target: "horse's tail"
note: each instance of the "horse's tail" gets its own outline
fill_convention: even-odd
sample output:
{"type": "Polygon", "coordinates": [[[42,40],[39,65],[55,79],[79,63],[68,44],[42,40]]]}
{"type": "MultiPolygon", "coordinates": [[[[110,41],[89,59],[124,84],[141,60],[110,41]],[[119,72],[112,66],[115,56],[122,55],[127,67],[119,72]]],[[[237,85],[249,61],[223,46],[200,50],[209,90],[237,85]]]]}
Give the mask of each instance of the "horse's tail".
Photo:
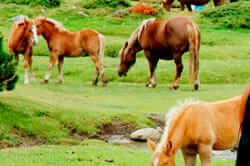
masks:
{"type": "Polygon", "coordinates": [[[195,85],[196,83],[198,87],[199,85],[198,75],[199,69],[199,58],[200,40],[200,31],[197,25],[193,22],[192,23],[187,25],[188,36],[189,44],[190,55],[189,62],[189,79],[192,83],[193,82],[195,81],[195,85]]]}
{"type": "Polygon", "coordinates": [[[100,44],[98,55],[101,59],[102,62],[103,59],[105,48],[106,43],[105,38],[102,34],[99,33],[98,35],[99,39],[99,43],[100,41],[99,46],[100,44]]]}
{"type": "Polygon", "coordinates": [[[242,97],[241,110],[243,112],[241,120],[242,120],[241,129],[241,136],[237,152],[237,155],[236,166],[245,166],[250,165],[250,126],[250,84],[247,89],[245,91],[242,97]]]}

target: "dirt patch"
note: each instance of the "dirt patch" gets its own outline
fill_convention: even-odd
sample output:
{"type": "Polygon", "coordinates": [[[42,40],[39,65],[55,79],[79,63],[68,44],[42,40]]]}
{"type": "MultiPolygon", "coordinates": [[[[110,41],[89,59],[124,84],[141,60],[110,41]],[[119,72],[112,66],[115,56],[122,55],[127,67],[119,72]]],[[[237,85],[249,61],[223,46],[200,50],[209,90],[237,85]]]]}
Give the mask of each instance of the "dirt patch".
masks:
{"type": "Polygon", "coordinates": [[[154,122],[156,126],[157,126],[163,129],[165,125],[165,115],[163,114],[152,113],[147,117],[154,122]]]}
{"type": "Polygon", "coordinates": [[[13,147],[14,145],[10,142],[7,140],[1,140],[0,143],[0,149],[9,148],[13,147]]]}
{"type": "Polygon", "coordinates": [[[118,120],[115,121],[114,121],[101,125],[103,126],[99,129],[101,129],[99,134],[102,135],[127,135],[134,131],[135,131],[136,127],[135,124],[130,123],[126,122],[122,122],[118,120]]]}
{"type": "Polygon", "coordinates": [[[23,130],[16,127],[14,127],[12,131],[12,133],[13,133],[18,137],[17,141],[18,139],[17,143],[15,143],[14,147],[26,147],[30,146],[39,145],[46,144],[47,142],[46,140],[38,136],[33,135],[29,135],[28,137],[27,133],[26,135],[24,130],[23,132],[23,130]]]}

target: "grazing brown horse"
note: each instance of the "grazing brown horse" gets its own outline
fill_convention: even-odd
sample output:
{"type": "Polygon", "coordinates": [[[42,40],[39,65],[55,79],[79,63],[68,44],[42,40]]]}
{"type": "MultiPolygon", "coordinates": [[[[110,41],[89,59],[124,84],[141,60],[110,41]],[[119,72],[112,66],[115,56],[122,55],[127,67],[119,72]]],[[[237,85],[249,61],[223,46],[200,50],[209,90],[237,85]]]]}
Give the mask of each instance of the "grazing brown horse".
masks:
{"type": "Polygon", "coordinates": [[[130,68],[136,61],[136,53],[141,50],[144,50],[144,53],[149,63],[150,73],[150,78],[149,83],[146,85],[151,88],[156,87],[156,81],[154,73],[159,59],[168,60],[174,60],[176,67],[176,74],[175,79],[171,88],[176,89],[179,87],[179,81],[183,70],[182,57],[183,53],[190,50],[189,78],[192,81],[194,81],[194,90],[198,90],[199,86],[198,72],[199,68],[199,59],[200,37],[200,32],[198,27],[192,20],[187,17],[175,17],[166,21],[153,19],[146,20],[133,32],[128,41],[126,41],[123,47],[120,51],[120,66],[118,72],[119,76],[126,76],[126,74],[130,68]]]}
{"type": "Polygon", "coordinates": [[[211,166],[212,150],[224,150],[233,148],[240,140],[237,159],[237,166],[248,166],[250,163],[250,119],[250,85],[241,96],[237,96],[227,100],[219,101],[210,103],[208,102],[193,101],[185,103],[172,109],[170,113],[166,116],[168,120],[162,137],[160,142],[157,146],[152,140],[148,140],[148,145],[154,152],[151,164],[153,166],[175,166],[175,155],[179,148],[181,149],[185,163],[185,166],[195,166],[197,154],[199,154],[202,166],[211,166]]]}
{"type": "Polygon", "coordinates": [[[44,17],[39,17],[34,20],[37,30],[38,35],[42,35],[46,40],[51,54],[50,56],[50,60],[48,68],[48,72],[45,76],[44,83],[48,83],[49,77],[50,79],[52,69],[57,59],[58,61],[58,74],[59,72],[57,83],[63,83],[63,65],[64,57],[78,57],[82,56],[89,55],[96,66],[96,73],[95,77],[93,81],[93,85],[97,85],[99,74],[101,73],[103,84],[106,85],[107,79],[104,72],[103,61],[105,42],[104,36],[96,31],[90,29],[82,30],[78,32],[71,32],[63,28],[62,25],[54,20],[44,17]]]}
{"type": "MultiPolygon", "coordinates": [[[[190,12],[191,10],[192,12],[191,4],[196,5],[204,5],[208,3],[210,1],[208,0],[179,0],[179,1],[181,5],[181,9],[183,12],[185,8],[185,4],[190,12]]],[[[170,11],[171,6],[174,0],[163,0],[162,3],[163,3],[163,7],[168,11],[170,11]]],[[[224,0],[213,0],[215,6],[220,6],[224,4],[225,3],[224,0]]]]}
{"type": "Polygon", "coordinates": [[[31,81],[29,80],[34,80],[34,77],[32,73],[32,45],[36,44],[38,43],[38,39],[36,31],[36,27],[33,24],[32,20],[26,19],[19,21],[12,26],[12,28],[8,41],[8,45],[9,53],[14,55],[15,58],[18,62],[19,58],[18,54],[23,54],[24,56],[24,71],[25,69],[24,83],[27,84],[31,81]]]}

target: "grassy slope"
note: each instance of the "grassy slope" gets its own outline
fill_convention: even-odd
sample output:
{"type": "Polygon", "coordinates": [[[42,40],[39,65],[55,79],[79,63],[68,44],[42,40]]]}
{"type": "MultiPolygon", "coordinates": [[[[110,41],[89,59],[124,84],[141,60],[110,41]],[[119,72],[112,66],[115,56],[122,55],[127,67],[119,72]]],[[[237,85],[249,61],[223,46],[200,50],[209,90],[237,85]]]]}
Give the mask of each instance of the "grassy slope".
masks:
{"type": "MultiPolygon", "coordinates": [[[[118,58],[105,57],[105,64],[108,77],[112,81],[107,88],[98,87],[94,88],[90,86],[95,70],[90,58],[70,59],[65,59],[65,84],[60,86],[55,85],[56,72],[54,71],[50,85],[40,85],[39,83],[46,71],[48,61],[48,57],[34,57],[34,71],[38,82],[27,87],[20,81],[15,91],[8,93],[1,93],[0,98],[0,140],[6,140],[12,143],[18,143],[21,134],[32,138],[39,137],[52,144],[58,144],[75,141],[74,136],[70,135],[69,125],[77,130],[77,136],[83,133],[94,134],[102,124],[118,118],[124,121],[136,123],[138,127],[153,126],[152,122],[146,118],[149,113],[154,112],[164,113],[179,100],[191,97],[211,101],[227,98],[240,94],[249,80],[249,57],[250,34],[248,30],[231,30],[211,24],[205,20],[201,20],[196,12],[193,17],[198,23],[202,32],[201,61],[201,78],[202,86],[200,92],[191,92],[191,86],[187,84],[181,86],[180,91],[170,91],[167,87],[174,77],[175,67],[172,62],[160,62],[157,72],[157,77],[159,85],[157,89],[148,89],[144,87],[148,74],[148,67],[144,58],[138,58],[137,63],[129,73],[128,78],[118,78],[116,73],[119,62],[118,58]]],[[[113,47],[117,51],[132,32],[145,17],[138,16],[126,17],[122,19],[99,15],[107,11],[102,10],[98,11],[96,16],[85,17],[79,16],[72,6],[67,3],[59,8],[42,11],[40,7],[32,8],[25,6],[8,5],[0,4],[0,30],[7,35],[11,26],[9,18],[21,13],[33,17],[39,15],[46,15],[62,22],[66,28],[75,31],[85,27],[97,29],[107,36],[108,48],[113,47]]],[[[101,155],[106,154],[112,147],[101,144],[91,143],[87,150],[81,147],[46,147],[23,150],[4,150],[0,154],[7,155],[7,159],[2,157],[0,161],[10,165],[10,159],[16,159],[16,163],[27,166],[32,161],[29,157],[32,153],[35,161],[39,160],[42,165],[56,165],[60,159],[69,157],[69,161],[74,160],[77,165],[78,153],[87,153],[87,160],[92,159],[92,152],[87,151],[101,146],[101,155]],[[72,157],[67,152],[71,149],[76,149],[77,155],[72,157]],[[44,153],[45,160],[39,159],[39,153],[44,153]],[[49,151],[55,154],[55,159],[51,158],[49,151]],[[15,157],[21,153],[20,158],[15,157]]],[[[41,44],[35,47],[33,55],[49,55],[44,39],[41,44]]],[[[150,154],[136,153],[140,156],[138,165],[145,165],[150,154]]],[[[187,55],[185,61],[185,67],[182,83],[187,83],[187,55]]],[[[117,159],[121,162],[138,161],[134,156],[129,161],[117,159]]],[[[128,152],[126,148],[120,156],[128,157],[128,152]]],[[[93,162],[101,162],[104,160],[93,157],[93,162]]],[[[119,153],[121,148],[114,147],[115,154],[119,153]]],[[[23,76],[23,70],[20,64],[20,75],[23,76]]],[[[171,17],[165,13],[164,18],[171,17]]],[[[121,165],[132,165],[127,163],[121,163],[121,165]]],[[[222,165],[230,165],[224,161],[222,165]]],[[[72,2],[78,4],[79,0],[72,2]]]]}

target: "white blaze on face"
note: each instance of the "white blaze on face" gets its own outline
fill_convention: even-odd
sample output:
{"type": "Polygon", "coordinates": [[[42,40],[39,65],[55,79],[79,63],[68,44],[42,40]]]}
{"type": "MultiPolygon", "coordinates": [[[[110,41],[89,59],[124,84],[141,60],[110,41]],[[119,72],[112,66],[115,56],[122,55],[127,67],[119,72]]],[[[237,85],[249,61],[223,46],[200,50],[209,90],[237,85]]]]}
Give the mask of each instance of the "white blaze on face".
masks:
{"type": "Polygon", "coordinates": [[[158,166],[159,160],[159,158],[158,157],[154,159],[153,166],[158,166]]]}
{"type": "Polygon", "coordinates": [[[37,30],[35,25],[32,25],[32,29],[33,37],[32,41],[33,45],[34,45],[38,44],[39,40],[38,39],[37,30]]]}

